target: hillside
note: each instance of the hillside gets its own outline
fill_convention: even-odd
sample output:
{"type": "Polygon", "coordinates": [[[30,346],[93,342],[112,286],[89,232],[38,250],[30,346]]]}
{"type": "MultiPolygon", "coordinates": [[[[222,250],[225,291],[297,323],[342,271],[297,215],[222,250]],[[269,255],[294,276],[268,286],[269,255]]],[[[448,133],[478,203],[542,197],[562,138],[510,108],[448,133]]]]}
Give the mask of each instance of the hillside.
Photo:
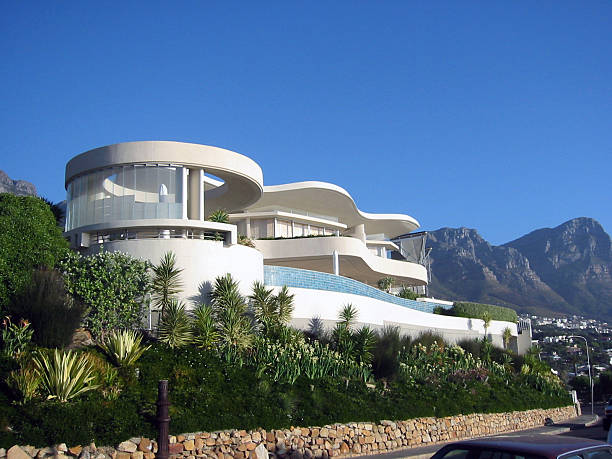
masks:
{"type": "Polygon", "coordinates": [[[428,246],[432,248],[431,255],[432,281],[429,292],[437,297],[484,302],[512,306],[520,312],[528,312],[552,314],[574,314],[612,319],[612,246],[610,237],[596,220],[588,218],[576,218],[553,228],[539,229],[513,241],[499,246],[493,246],[481,237],[476,230],[464,228],[443,228],[429,233],[428,246]]]}
{"type": "Polygon", "coordinates": [[[32,183],[22,180],[14,180],[9,177],[4,171],[0,170],[0,193],[9,193],[21,196],[36,196],[37,194],[36,187],[32,183]]]}

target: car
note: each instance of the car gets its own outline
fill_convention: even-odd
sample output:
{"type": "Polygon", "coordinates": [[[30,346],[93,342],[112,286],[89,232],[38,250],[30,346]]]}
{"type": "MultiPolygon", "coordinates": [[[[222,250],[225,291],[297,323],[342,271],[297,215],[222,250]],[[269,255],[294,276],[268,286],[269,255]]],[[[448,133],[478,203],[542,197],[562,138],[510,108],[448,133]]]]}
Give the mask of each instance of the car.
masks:
{"type": "Polygon", "coordinates": [[[500,436],[471,440],[461,441],[446,445],[433,455],[431,459],[612,459],[612,445],[598,440],[565,436],[538,434],[531,435],[500,436]]]}
{"type": "Polygon", "coordinates": [[[612,422],[612,396],[608,401],[605,408],[605,416],[603,420],[603,427],[605,430],[609,430],[612,422]]]}

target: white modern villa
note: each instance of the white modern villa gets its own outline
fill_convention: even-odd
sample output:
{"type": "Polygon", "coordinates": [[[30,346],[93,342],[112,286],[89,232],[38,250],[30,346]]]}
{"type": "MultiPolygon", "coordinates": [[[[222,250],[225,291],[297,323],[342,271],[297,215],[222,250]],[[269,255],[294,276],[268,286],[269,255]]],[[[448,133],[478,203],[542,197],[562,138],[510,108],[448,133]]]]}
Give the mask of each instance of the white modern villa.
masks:
{"type": "MultiPolygon", "coordinates": [[[[451,342],[468,337],[482,337],[485,332],[482,320],[432,314],[435,307],[450,308],[452,303],[425,298],[415,301],[398,297],[374,287],[379,279],[392,276],[396,286],[423,287],[428,284],[423,233],[414,233],[420,225],[413,217],[401,214],[374,214],[361,211],[347,191],[333,184],[311,181],[268,186],[264,184],[263,171],[255,161],[239,153],[211,146],[169,141],[142,141],[116,144],[87,151],[71,159],[66,166],[65,184],[67,192],[66,234],[73,247],[90,254],[100,250],[124,252],[157,264],[165,252],[174,251],[179,267],[183,268],[184,299],[191,304],[205,299],[216,277],[229,272],[238,281],[245,296],[250,294],[253,282],[258,280],[276,289],[286,285],[295,296],[294,327],[306,328],[314,316],[329,325],[336,321],[340,309],[349,302],[359,310],[358,322],[376,327],[398,325],[403,333],[415,335],[425,330],[435,330],[451,342]],[[207,221],[207,216],[221,208],[229,213],[230,224],[207,221]],[[255,248],[239,244],[240,235],[254,240],[255,248]]],[[[508,327],[517,337],[517,324],[493,320],[487,331],[495,343],[501,345],[503,330],[508,327]]]]}

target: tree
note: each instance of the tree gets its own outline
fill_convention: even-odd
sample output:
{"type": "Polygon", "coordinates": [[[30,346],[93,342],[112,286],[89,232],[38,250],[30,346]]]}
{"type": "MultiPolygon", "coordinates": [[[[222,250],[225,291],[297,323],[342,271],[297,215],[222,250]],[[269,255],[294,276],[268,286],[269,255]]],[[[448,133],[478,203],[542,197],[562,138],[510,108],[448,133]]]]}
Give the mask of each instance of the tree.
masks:
{"type": "Polygon", "coordinates": [[[183,285],[180,278],[183,269],[176,267],[176,258],[174,252],[166,252],[163,256],[158,265],[152,267],[153,277],[152,281],[153,305],[161,310],[162,316],[167,307],[177,294],[181,292],[183,285]]]}
{"type": "Polygon", "coordinates": [[[68,244],[62,234],[48,205],[38,198],[17,196],[0,192],[0,312],[5,311],[12,297],[22,291],[30,282],[33,270],[40,267],[53,268],[57,263],[68,251],[68,244]]]}
{"type": "Polygon", "coordinates": [[[147,261],[143,261],[121,252],[107,252],[103,251],[94,255],[84,256],[71,252],[60,264],[66,283],[67,291],[81,301],[88,309],[84,319],[85,324],[95,336],[104,335],[109,329],[128,329],[139,328],[142,322],[145,297],[150,292],[151,284],[148,270],[152,265],[147,261]]]}
{"type": "Polygon", "coordinates": [[[483,324],[485,332],[485,339],[487,339],[487,332],[492,320],[492,318],[491,314],[487,311],[484,311],[482,315],[483,324]]]}
{"type": "Polygon", "coordinates": [[[385,277],[378,280],[377,285],[379,289],[389,293],[390,290],[394,282],[395,281],[393,277],[385,277]]]}
{"type": "Polygon", "coordinates": [[[507,350],[509,348],[511,337],[512,339],[512,333],[510,328],[508,327],[506,327],[503,331],[503,336],[502,334],[504,345],[504,346],[507,350]]]}

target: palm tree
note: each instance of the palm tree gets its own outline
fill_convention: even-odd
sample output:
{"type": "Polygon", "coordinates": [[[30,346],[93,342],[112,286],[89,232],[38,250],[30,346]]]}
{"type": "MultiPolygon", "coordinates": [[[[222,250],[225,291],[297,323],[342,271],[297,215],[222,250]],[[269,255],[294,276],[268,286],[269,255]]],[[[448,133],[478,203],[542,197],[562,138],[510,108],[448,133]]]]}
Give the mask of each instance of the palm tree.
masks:
{"type": "Polygon", "coordinates": [[[185,304],[173,298],[171,298],[166,306],[160,323],[158,327],[159,340],[172,348],[180,348],[192,343],[193,339],[193,335],[188,314],[185,310],[185,304]]]}
{"type": "Polygon", "coordinates": [[[275,299],[272,288],[267,289],[261,281],[255,281],[252,288],[252,293],[249,297],[253,308],[256,320],[262,324],[265,331],[271,327],[275,319],[276,309],[275,299]]]}
{"type": "Polygon", "coordinates": [[[294,308],[293,299],[294,301],[294,295],[289,293],[287,286],[283,286],[278,293],[275,298],[277,313],[277,320],[280,325],[287,325],[290,321],[292,317],[294,308]]]}
{"type": "Polygon", "coordinates": [[[176,258],[174,252],[166,252],[163,256],[158,265],[152,268],[153,272],[152,289],[153,304],[162,311],[162,316],[175,295],[181,292],[183,285],[180,278],[183,269],[176,267],[176,258]]]}
{"type": "Polygon", "coordinates": [[[487,339],[487,332],[492,320],[492,318],[491,314],[487,311],[485,311],[482,315],[483,324],[485,331],[485,339],[487,339]]]}
{"type": "Polygon", "coordinates": [[[512,333],[510,328],[508,327],[506,327],[503,331],[503,336],[502,334],[504,345],[504,346],[507,350],[509,347],[510,341],[512,337],[512,333]]]}
{"type": "Polygon", "coordinates": [[[253,337],[253,327],[251,322],[247,315],[247,304],[245,299],[240,293],[238,284],[229,273],[224,276],[217,277],[210,295],[211,299],[212,315],[218,325],[219,341],[222,348],[228,351],[226,355],[230,359],[247,349],[252,345],[253,337]]]}
{"type": "Polygon", "coordinates": [[[211,307],[201,303],[193,312],[193,320],[192,329],[194,336],[194,341],[198,347],[206,349],[212,348],[217,343],[219,336],[213,316],[213,312],[211,307]]]}

